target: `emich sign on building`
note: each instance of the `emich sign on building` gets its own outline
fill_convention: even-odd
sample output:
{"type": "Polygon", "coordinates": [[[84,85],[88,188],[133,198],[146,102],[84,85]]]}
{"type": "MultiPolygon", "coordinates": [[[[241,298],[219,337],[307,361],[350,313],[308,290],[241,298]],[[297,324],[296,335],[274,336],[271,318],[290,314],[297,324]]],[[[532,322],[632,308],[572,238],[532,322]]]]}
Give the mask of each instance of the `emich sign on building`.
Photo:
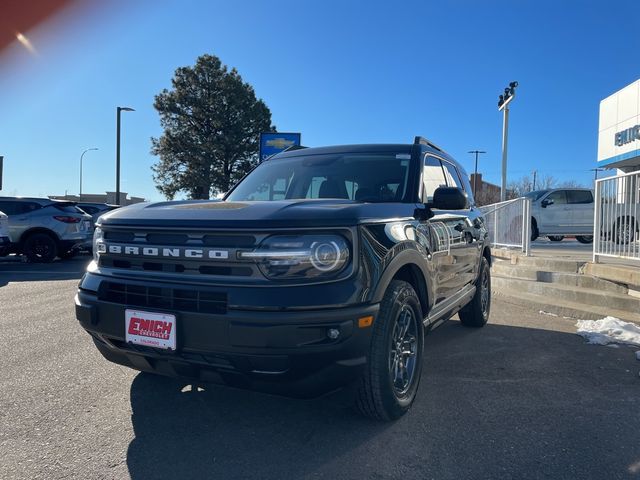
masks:
{"type": "Polygon", "coordinates": [[[623,171],[628,172],[640,169],[640,79],[601,101],[600,105],[598,151],[598,165],[610,168],[617,168],[623,171]]]}

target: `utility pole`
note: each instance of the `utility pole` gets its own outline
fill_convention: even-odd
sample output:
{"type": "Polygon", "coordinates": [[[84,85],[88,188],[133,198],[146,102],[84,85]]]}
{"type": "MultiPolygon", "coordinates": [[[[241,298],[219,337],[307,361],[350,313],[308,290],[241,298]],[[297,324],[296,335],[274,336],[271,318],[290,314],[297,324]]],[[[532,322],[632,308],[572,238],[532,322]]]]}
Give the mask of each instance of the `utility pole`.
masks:
{"type": "Polygon", "coordinates": [[[501,192],[501,201],[506,201],[507,167],[507,152],[508,136],[509,104],[515,97],[515,89],[518,85],[518,81],[514,81],[509,83],[509,87],[504,89],[504,94],[499,95],[498,110],[503,112],[503,125],[502,148],[502,169],[501,192]]]}
{"type": "Polygon", "coordinates": [[[474,151],[470,151],[467,153],[475,154],[475,160],[474,177],[473,190],[473,194],[474,198],[475,198],[477,190],[477,186],[478,164],[478,155],[487,153],[486,151],[472,150],[474,151]]]}
{"type": "Polygon", "coordinates": [[[532,172],[533,178],[533,186],[532,190],[535,191],[536,189],[536,184],[537,170],[533,170],[532,172]]]}
{"type": "Polygon", "coordinates": [[[604,169],[602,168],[592,168],[591,171],[594,171],[594,183],[598,178],[598,172],[600,171],[604,171],[604,169]]]}
{"type": "Polygon", "coordinates": [[[120,153],[121,113],[123,111],[136,111],[132,108],[128,107],[121,107],[117,106],[117,128],[116,151],[116,205],[120,205],[120,153]]]}

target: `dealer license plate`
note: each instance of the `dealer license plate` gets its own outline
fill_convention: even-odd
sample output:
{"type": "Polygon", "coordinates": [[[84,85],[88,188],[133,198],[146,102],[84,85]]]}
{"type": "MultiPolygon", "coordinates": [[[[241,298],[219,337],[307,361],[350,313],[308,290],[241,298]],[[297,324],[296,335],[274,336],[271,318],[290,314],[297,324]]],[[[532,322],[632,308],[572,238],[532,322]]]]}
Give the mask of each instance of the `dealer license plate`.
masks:
{"type": "Polygon", "coordinates": [[[130,309],[125,309],[125,320],[126,342],[150,347],[175,350],[176,348],[176,315],[142,311],[130,309]]]}

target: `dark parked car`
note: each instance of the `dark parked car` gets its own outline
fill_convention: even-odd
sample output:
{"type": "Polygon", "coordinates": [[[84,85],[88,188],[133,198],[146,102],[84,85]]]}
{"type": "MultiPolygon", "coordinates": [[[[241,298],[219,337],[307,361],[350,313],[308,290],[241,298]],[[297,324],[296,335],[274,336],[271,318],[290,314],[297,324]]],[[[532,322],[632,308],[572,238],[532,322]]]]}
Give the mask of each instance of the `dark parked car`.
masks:
{"type": "Polygon", "coordinates": [[[82,210],[91,216],[94,224],[101,215],[119,207],[118,205],[113,205],[105,203],[85,202],[78,202],[76,205],[82,210]]]}
{"type": "Polygon", "coordinates": [[[428,141],[418,137],[413,144],[344,146],[288,150],[260,164],[219,202],[166,202],[131,206],[102,215],[94,235],[94,261],[81,281],[76,299],[76,316],[107,360],[140,370],[295,396],[316,396],[346,385],[353,385],[356,405],[366,415],[381,419],[396,419],[408,410],[415,398],[422,371],[424,334],[458,313],[463,325],[482,328],[490,312],[490,253],[484,219],[474,204],[467,175],[456,161],[428,141]]]}

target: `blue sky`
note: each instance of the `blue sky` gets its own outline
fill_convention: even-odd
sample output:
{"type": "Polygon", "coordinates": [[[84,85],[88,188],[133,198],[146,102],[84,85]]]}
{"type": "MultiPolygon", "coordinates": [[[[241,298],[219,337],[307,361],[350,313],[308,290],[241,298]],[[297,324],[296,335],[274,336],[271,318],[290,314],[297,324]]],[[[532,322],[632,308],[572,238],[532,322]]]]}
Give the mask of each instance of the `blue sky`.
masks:
{"type": "Polygon", "coordinates": [[[79,11],[79,18],[59,17],[29,34],[39,55],[33,56],[17,44],[0,57],[0,155],[5,155],[4,195],[47,195],[79,192],[79,156],[86,147],[100,148],[85,155],[83,191],[97,193],[115,189],[115,107],[131,106],[137,111],[123,114],[122,161],[122,190],[152,200],[163,199],[154,187],[150,167],[157,159],[150,154],[150,137],[162,134],[153,104],[154,95],[169,85],[175,67],[193,64],[200,54],[214,54],[231,67],[236,67],[271,109],[275,125],[282,131],[299,131],[306,146],[349,143],[410,142],[416,133],[430,138],[473,171],[473,158],[466,152],[477,148],[489,152],[480,158],[480,170],[487,180],[499,183],[502,118],[496,107],[497,96],[512,79],[521,83],[511,111],[508,179],[514,179],[538,169],[538,174],[590,184],[596,160],[599,101],[640,77],[639,49],[640,1],[420,1],[416,2],[340,1],[163,1],[139,0],[104,2],[100,8],[79,11]]]}

